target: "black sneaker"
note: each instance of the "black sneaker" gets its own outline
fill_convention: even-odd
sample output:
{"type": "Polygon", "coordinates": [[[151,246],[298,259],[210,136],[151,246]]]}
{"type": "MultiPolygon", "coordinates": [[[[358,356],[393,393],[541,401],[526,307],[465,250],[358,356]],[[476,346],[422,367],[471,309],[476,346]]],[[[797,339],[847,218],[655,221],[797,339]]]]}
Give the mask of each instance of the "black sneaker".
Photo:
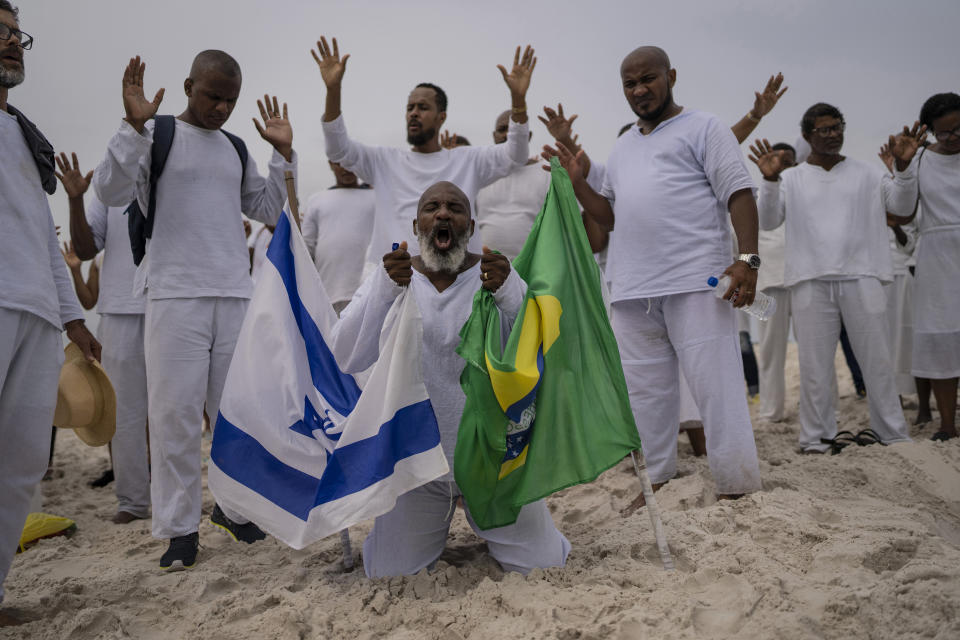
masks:
{"type": "Polygon", "coordinates": [[[218,505],[216,505],[210,517],[211,523],[224,531],[236,541],[241,541],[248,544],[265,539],[266,535],[258,526],[251,522],[243,524],[237,523],[233,521],[226,516],[218,505]]]}
{"type": "Polygon", "coordinates": [[[89,486],[93,488],[102,488],[115,481],[114,469],[110,468],[105,471],[99,477],[94,480],[89,482],[89,486]]]}
{"type": "Polygon", "coordinates": [[[195,565],[198,548],[198,542],[199,536],[197,531],[183,536],[171,537],[168,549],[162,556],[160,560],[160,568],[172,571],[180,571],[195,565]]]}

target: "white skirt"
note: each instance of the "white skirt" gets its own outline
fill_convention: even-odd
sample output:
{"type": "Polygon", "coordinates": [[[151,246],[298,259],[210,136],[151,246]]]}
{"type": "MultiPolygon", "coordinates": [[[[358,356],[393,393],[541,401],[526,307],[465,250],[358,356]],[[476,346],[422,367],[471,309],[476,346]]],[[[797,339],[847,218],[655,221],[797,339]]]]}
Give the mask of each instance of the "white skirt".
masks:
{"type": "Polygon", "coordinates": [[[917,377],[940,379],[960,377],[960,280],[960,225],[923,230],[918,246],[913,298],[914,302],[912,372],[917,377]]]}

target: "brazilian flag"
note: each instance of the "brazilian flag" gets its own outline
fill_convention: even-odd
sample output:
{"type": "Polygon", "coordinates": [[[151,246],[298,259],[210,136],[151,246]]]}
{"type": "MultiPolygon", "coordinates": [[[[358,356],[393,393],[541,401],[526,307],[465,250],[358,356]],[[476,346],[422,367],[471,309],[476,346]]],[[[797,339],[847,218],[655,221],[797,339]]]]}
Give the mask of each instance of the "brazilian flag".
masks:
{"type": "Polygon", "coordinates": [[[458,353],[467,361],[460,380],[466,399],[455,451],[455,478],[478,526],[484,530],[514,523],[521,507],[566,487],[591,481],[641,445],[630,407],[618,349],[602,300],[599,270],[591,251],[568,173],[553,158],[550,185],[545,202],[513,267],[528,285],[525,300],[503,349],[499,313],[492,294],[482,289],[474,296],[472,313],[462,329],[458,353]]]}

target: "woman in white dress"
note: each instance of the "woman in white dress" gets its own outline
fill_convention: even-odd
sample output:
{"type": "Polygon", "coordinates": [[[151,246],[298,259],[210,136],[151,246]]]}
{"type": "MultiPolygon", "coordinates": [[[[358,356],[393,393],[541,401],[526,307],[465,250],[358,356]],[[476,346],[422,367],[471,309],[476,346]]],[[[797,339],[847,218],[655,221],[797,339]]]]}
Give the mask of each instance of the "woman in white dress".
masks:
{"type": "MultiPolygon", "coordinates": [[[[930,378],[941,421],[940,429],[933,436],[933,440],[945,440],[958,437],[955,421],[958,382],[960,375],[960,291],[956,285],[960,280],[960,96],[955,93],[942,93],[930,97],[921,108],[920,120],[934,136],[936,142],[915,156],[913,162],[923,215],[919,219],[919,241],[916,259],[916,277],[914,285],[914,327],[912,373],[915,377],[930,378]]],[[[898,221],[905,223],[911,221],[911,216],[898,221]]]]}

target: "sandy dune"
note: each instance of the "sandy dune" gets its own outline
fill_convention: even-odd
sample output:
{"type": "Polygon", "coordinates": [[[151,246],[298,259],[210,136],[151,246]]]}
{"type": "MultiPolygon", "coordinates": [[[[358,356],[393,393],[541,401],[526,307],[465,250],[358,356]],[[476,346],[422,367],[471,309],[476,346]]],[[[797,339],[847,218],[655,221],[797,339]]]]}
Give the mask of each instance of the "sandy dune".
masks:
{"type": "MultiPolygon", "coordinates": [[[[253,546],[236,543],[204,521],[198,566],[186,572],[165,574],[156,565],[166,543],[152,539],[147,521],[119,527],[108,522],[116,507],[111,487],[96,491],[85,486],[106,464],[106,449],[88,449],[71,434],[61,434],[53,479],[44,483],[45,511],[76,518],[79,530],[72,538],[47,539],[17,558],[7,581],[7,604],[46,616],[43,620],[0,632],[0,638],[60,639],[278,638],[393,638],[427,640],[554,638],[560,639],[800,638],[960,638],[960,442],[930,443],[933,425],[914,431],[915,444],[847,448],[838,456],[802,456],[796,453],[797,360],[792,352],[788,367],[789,419],[781,424],[754,423],[766,490],[736,502],[716,503],[705,459],[694,458],[684,438],[680,447],[680,475],[657,494],[678,570],[663,572],[645,509],[625,520],[618,512],[639,490],[630,466],[623,462],[592,484],[565,490],[548,500],[558,525],[574,544],[567,568],[504,575],[457,512],[446,551],[435,571],[408,578],[370,581],[359,571],[343,573],[339,538],[334,537],[297,552],[271,539],[253,546]]],[[[856,431],[867,426],[867,405],[855,396],[848,378],[840,377],[842,427],[856,431]]],[[[351,529],[356,557],[370,523],[351,529]]],[[[204,511],[209,514],[213,502],[207,494],[204,511]]]]}

